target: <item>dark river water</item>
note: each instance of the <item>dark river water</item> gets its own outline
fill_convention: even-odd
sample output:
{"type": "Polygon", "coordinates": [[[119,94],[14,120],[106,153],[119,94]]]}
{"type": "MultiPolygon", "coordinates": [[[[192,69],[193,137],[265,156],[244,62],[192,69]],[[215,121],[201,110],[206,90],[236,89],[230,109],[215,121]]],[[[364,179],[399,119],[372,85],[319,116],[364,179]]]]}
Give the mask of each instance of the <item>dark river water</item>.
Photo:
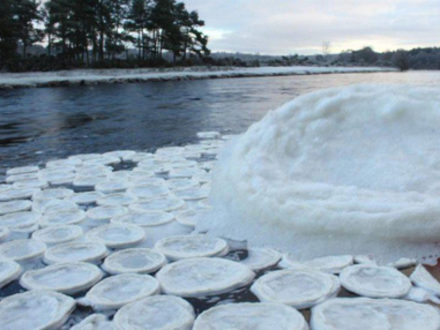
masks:
{"type": "Polygon", "coordinates": [[[433,85],[440,86],[440,71],[432,72],[342,74],[276,77],[244,78],[142,83],[68,87],[15,89],[0,91],[0,174],[7,167],[41,162],[77,153],[98,152],[120,149],[145,150],[171,144],[186,144],[196,140],[196,133],[200,131],[215,130],[226,134],[243,132],[252,123],[259,120],[268,111],[301,94],[318,89],[360,83],[403,83],[433,85]]]}

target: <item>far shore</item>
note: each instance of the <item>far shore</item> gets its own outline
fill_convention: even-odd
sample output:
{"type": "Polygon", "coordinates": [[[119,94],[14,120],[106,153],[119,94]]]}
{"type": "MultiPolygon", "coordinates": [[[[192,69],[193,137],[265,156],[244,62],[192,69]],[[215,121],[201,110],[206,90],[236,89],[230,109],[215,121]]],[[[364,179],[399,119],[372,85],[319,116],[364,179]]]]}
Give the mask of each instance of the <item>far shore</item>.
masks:
{"type": "Polygon", "coordinates": [[[300,75],[318,74],[351,73],[392,72],[399,70],[388,67],[340,67],[310,66],[289,66],[287,67],[255,67],[251,68],[233,67],[189,67],[154,69],[88,69],[45,72],[7,73],[0,73],[0,89],[20,88],[31,87],[48,87],[78,85],[91,85],[105,83],[128,83],[154,81],[190,80],[201,79],[252,77],[275,76],[300,75]]]}

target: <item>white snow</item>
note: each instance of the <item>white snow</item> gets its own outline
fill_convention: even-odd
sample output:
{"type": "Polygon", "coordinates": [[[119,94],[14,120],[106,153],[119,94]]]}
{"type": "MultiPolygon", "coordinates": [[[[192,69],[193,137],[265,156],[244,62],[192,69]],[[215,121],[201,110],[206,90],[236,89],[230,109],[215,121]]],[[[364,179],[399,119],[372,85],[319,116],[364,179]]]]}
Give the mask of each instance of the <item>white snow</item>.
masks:
{"type": "Polygon", "coordinates": [[[388,329],[411,330],[417,329],[432,330],[438,330],[440,327],[440,315],[438,309],[432,306],[425,304],[421,304],[409,301],[392,299],[347,298],[335,298],[317,306],[312,309],[311,327],[315,330],[348,330],[359,329],[382,330],[388,329]]]}
{"type": "Polygon", "coordinates": [[[251,126],[246,133],[233,140],[224,148],[214,169],[211,196],[213,209],[207,221],[199,222],[197,227],[199,231],[207,230],[214,235],[239,240],[248,239],[251,245],[266,245],[295,253],[298,258],[304,260],[327,255],[350,254],[374,254],[379,261],[388,262],[404,257],[433,262],[440,254],[437,242],[440,235],[440,206],[438,199],[440,188],[440,146],[437,142],[440,137],[440,94],[436,88],[395,85],[358,85],[320,91],[301,96],[278,109],[270,112],[259,122],[251,126]]]}
{"type": "Polygon", "coordinates": [[[255,274],[247,267],[239,263],[224,259],[216,258],[193,258],[189,259],[183,259],[166,265],[155,275],[161,285],[163,293],[171,294],[186,297],[192,297],[212,295],[228,292],[248,284],[254,279],[255,274]]]}
{"type": "Polygon", "coordinates": [[[252,77],[259,76],[298,75],[310,74],[364,72],[391,71],[396,71],[391,68],[367,67],[330,67],[292,66],[290,67],[274,67],[240,68],[235,67],[223,68],[181,68],[177,68],[169,70],[163,69],[115,69],[93,70],[78,70],[47,72],[13,73],[0,73],[0,88],[18,87],[48,86],[68,83],[73,84],[86,83],[90,84],[101,83],[128,82],[167,80],[201,79],[214,78],[252,77]]]}
{"type": "Polygon", "coordinates": [[[333,275],[314,270],[305,270],[280,270],[267,273],[256,280],[251,287],[251,291],[258,297],[260,301],[267,302],[273,302],[282,303],[300,309],[308,308],[337,295],[339,291],[340,287],[339,281],[337,277],[333,275]]]}
{"type": "Polygon", "coordinates": [[[361,264],[347,267],[342,270],[340,277],[341,285],[346,289],[359,295],[374,298],[398,298],[406,295],[409,291],[411,287],[411,282],[406,276],[394,268],[390,267],[361,264]]]}
{"type": "Polygon", "coordinates": [[[294,330],[308,330],[308,326],[304,318],[301,313],[291,307],[282,304],[272,303],[234,303],[232,304],[226,304],[213,307],[201,313],[195,321],[193,330],[223,330],[227,329],[248,330],[294,330]]]}
{"type": "Polygon", "coordinates": [[[2,329],[34,329],[38,330],[51,329],[57,329],[61,327],[75,307],[75,303],[74,299],[59,293],[49,291],[31,290],[33,291],[15,294],[5,298],[0,301],[0,317],[2,329]]]}

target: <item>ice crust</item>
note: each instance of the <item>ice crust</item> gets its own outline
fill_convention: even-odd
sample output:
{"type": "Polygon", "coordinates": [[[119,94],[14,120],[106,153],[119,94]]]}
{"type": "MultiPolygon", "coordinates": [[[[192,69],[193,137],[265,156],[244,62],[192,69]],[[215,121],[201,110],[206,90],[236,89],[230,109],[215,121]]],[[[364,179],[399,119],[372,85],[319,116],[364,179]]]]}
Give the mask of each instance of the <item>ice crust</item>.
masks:
{"type": "Polygon", "coordinates": [[[437,89],[427,87],[357,85],[348,87],[324,90],[301,96],[278,109],[270,112],[259,122],[251,126],[243,135],[230,141],[224,148],[214,169],[210,200],[214,206],[209,218],[199,222],[197,229],[233,239],[248,240],[252,245],[269,246],[292,252],[301,260],[330,255],[353,254],[373,254],[379,262],[391,262],[403,257],[432,262],[440,255],[440,206],[438,199],[440,188],[440,132],[438,128],[440,121],[440,94],[437,89]]]}

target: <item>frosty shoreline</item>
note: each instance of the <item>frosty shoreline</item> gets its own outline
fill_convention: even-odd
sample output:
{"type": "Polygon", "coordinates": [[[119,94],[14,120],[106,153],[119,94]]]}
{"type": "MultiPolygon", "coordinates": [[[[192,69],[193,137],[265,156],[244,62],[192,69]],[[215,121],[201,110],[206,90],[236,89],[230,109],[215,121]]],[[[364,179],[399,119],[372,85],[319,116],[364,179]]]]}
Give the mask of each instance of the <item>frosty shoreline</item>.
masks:
{"type": "Polygon", "coordinates": [[[108,83],[123,83],[153,81],[189,80],[202,79],[274,76],[301,75],[316,74],[347,73],[359,73],[386,72],[397,71],[393,68],[367,67],[332,67],[292,66],[290,67],[268,67],[248,68],[228,67],[224,68],[214,67],[210,68],[206,67],[182,68],[160,69],[105,69],[97,70],[93,69],[85,70],[71,70],[47,72],[5,73],[0,73],[0,89],[27,87],[41,87],[74,85],[108,83]]]}

